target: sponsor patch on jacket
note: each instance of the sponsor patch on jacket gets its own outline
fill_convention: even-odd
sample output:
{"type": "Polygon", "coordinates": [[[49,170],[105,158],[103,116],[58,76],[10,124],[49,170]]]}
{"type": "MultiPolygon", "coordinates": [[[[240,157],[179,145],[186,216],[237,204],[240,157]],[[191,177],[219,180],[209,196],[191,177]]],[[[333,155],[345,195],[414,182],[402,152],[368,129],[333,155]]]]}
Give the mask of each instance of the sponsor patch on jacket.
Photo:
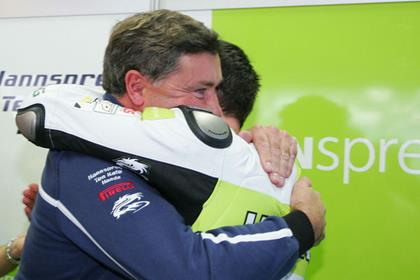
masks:
{"type": "Polygon", "coordinates": [[[119,166],[127,168],[140,175],[145,179],[148,180],[148,176],[150,168],[150,166],[146,164],[139,162],[136,158],[122,157],[121,158],[115,159],[114,160],[115,163],[119,166]]]}
{"type": "Polygon", "coordinates": [[[128,190],[132,189],[135,187],[133,183],[131,182],[123,182],[111,186],[102,191],[98,194],[99,199],[102,201],[104,201],[110,198],[115,195],[125,191],[128,190]]]}
{"type": "Polygon", "coordinates": [[[126,214],[129,213],[135,213],[146,207],[150,204],[150,203],[151,202],[142,200],[143,196],[144,195],[140,192],[139,192],[131,194],[127,194],[121,197],[116,201],[115,201],[114,205],[110,214],[111,214],[118,220],[121,216],[126,214]]]}
{"type": "Polygon", "coordinates": [[[107,184],[113,181],[121,180],[122,168],[118,166],[108,166],[108,167],[97,170],[87,176],[87,179],[96,183],[101,183],[99,184],[103,185],[107,184]]]}

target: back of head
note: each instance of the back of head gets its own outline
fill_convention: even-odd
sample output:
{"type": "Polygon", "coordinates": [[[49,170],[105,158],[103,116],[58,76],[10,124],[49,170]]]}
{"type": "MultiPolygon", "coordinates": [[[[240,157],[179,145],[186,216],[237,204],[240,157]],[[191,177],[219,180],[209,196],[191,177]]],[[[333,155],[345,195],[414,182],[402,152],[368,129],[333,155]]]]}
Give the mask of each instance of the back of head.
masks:
{"type": "Polygon", "coordinates": [[[217,34],[206,27],[202,23],[197,21],[190,17],[177,12],[165,10],[156,10],[158,11],[140,13],[130,17],[116,24],[113,29],[105,53],[103,69],[103,87],[108,92],[121,95],[125,92],[124,78],[127,71],[132,70],[138,71],[153,81],[157,81],[164,78],[169,74],[176,70],[180,56],[184,54],[194,54],[206,52],[217,54],[218,48],[217,34]]]}
{"type": "Polygon", "coordinates": [[[245,120],[250,113],[253,107],[257,93],[260,87],[259,79],[258,75],[253,68],[248,58],[241,48],[233,44],[221,40],[219,41],[220,47],[219,54],[220,56],[223,79],[218,96],[221,107],[224,115],[237,119],[242,127],[245,120]]]}

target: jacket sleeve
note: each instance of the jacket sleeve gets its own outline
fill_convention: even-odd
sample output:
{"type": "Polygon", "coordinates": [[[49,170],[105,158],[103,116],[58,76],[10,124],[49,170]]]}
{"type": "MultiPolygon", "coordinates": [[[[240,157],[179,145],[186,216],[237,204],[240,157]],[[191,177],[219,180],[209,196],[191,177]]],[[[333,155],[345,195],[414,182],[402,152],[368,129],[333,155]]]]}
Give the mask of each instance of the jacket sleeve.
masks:
{"type": "Polygon", "coordinates": [[[25,100],[17,115],[16,120],[19,129],[23,135],[35,144],[46,148],[73,151],[84,153],[136,169],[134,161],[118,160],[122,157],[136,157],[140,160],[146,159],[170,164],[208,174],[214,176],[218,175],[220,163],[224,149],[209,146],[194,133],[180,109],[168,109],[152,107],[145,108],[144,112],[133,111],[103,99],[103,95],[83,87],[68,85],[53,85],[39,90],[25,100]],[[206,158],[206,160],[197,161],[197,153],[206,158]],[[210,166],[216,166],[213,170],[210,166]]]}
{"type": "Polygon", "coordinates": [[[16,117],[16,121],[19,129],[23,135],[36,145],[57,150],[68,150],[86,154],[112,162],[131,170],[146,179],[151,185],[159,190],[163,196],[173,204],[186,220],[187,224],[191,225],[199,215],[202,205],[209,197],[222,172],[222,166],[225,149],[208,146],[195,135],[190,128],[181,110],[177,109],[148,108],[142,113],[122,107],[103,99],[103,94],[92,91],[84,87],[69,85],[53,85],[39,90],[25,100],[16,117]]]}
{"type": "Polygon", "coordinates": [[[271,217],[258,224],[219,228],[203,233],[194,233],[184,222],[182,218],[171,205],[161,198],[156,190],[150,187],[141,179],[130,172],[100,160],[75,153],[62,152],[54,159],[49,158],[43,178],[43,186],[40,192],[41,198],[59,211],[57,218],[62,231],[72,242],[112,270],[119,271],[131,279],[278,279],[290,271],[298,256],[299,243],[283,218],[271,217]]]}

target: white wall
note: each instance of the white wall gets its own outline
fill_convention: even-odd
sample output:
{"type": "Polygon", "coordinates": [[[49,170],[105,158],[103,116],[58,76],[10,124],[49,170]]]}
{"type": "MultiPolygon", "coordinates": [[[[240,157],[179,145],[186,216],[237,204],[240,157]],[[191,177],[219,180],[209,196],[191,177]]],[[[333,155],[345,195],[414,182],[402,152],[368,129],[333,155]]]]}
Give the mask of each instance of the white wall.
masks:
{"type": "Polygon", "coordinates": [[[152,9],[154,1],[148,0],[135,1],[131,0],[87,0],[73,0],[69,1],[65,0],[0,0],[0,18],[11,17],[31,17],[48,16],[81,15],[108,14],[114,14],[133,13],[152,9]]]}

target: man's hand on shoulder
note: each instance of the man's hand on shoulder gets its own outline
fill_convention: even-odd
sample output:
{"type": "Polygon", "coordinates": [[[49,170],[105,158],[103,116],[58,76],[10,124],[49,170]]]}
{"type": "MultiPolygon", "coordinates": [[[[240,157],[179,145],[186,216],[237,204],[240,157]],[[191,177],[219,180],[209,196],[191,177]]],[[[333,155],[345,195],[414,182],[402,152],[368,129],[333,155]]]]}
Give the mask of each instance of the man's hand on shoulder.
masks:
{"type": "Polygon", "coordinates": [[[309,179],[305,177],[301,177],[296,183],[293,189],[291,200],[291,206],[292,210],[299,210],[305,213],[312,225],[314,233],[314,246],[318,245],[325,237],[325,231],[326,221],[325,217],[326,213],[326,210],[322,202],[320,197],[320,193],[315,191],[312,187],[312,185],[309,179]]]}
{"type": "Polygon", "coordinates": [[[283,186],[286,178],[287,178],[291,175],[297,152],[297,143],[295,139],[285,131],[280,130],[272,126],[265,127],[258,125],[249,130],[240,132],[239,135],[246,141],[254,144],[260,157],[261,163],[264,169],[268,174],[272,183],[279,187],[283,186]]]}

